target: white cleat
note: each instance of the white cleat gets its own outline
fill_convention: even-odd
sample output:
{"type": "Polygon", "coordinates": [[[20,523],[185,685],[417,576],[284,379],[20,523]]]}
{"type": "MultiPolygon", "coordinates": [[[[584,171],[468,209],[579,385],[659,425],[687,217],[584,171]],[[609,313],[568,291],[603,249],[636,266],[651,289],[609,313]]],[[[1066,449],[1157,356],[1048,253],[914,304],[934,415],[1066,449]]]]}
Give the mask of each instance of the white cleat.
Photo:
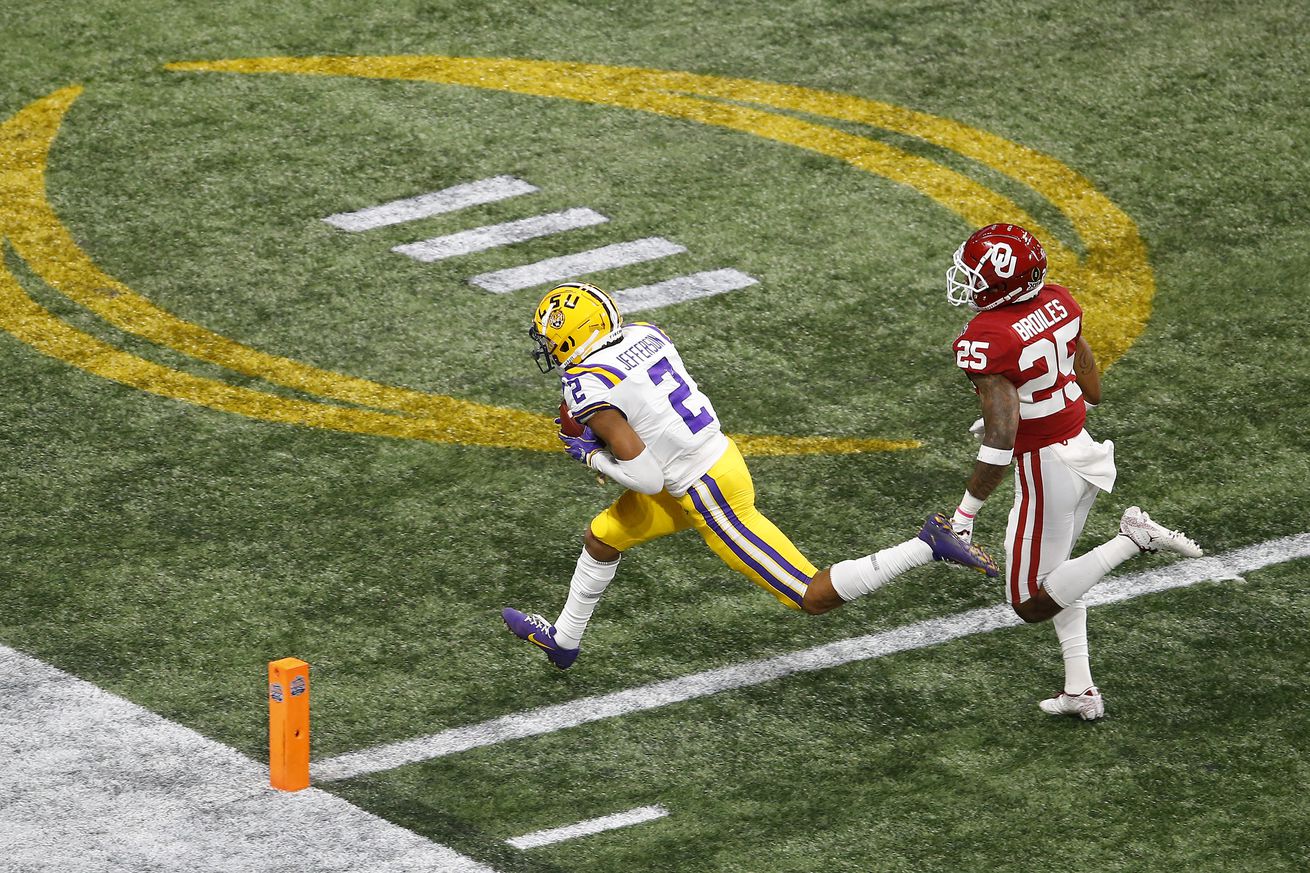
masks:
{"type": "Polygon", "coordinates": [[[1079,694],[1071,695],[1063,691],[1058,692],[1055,696],[1039,702],[1039,706],[1046,714],[1075,716],[1088,721],[1103,717],[1105,713],[1104,700],[1096,687],[1092,686],[1079,694]]]}
{"type": "Polygon", "coordinates": [[[1144,552],[1172,551],[1187,557],[1201,557],[1203,552],[1199,545],[1180,531],[1171,530],[1155,522],[1140,507],[1132,506],[1125,510],[1120,522],[1120,533],[1130,539],[1144,552]]]}

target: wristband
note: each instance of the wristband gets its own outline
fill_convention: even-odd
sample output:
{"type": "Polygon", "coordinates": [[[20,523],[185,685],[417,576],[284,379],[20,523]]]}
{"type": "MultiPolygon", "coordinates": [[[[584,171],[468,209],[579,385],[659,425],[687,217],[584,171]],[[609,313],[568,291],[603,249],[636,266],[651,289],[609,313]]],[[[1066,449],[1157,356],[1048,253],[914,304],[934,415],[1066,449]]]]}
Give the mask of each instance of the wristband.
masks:
{"type": "Polygon", "coordinates": [[[981,445],[976,458],[982,462],[998,466],[1004,466],[1009,465],[1013,457],[1013,449],[1001,449],[992,447],[985,445],[981,445]]]}
{"type": "Polygon", "coordinates": [[[965,516],[969,518],[974,518],[983,505],[984,500],[977,497],[967,489],[958,506],[957,513],[965,516]]]}

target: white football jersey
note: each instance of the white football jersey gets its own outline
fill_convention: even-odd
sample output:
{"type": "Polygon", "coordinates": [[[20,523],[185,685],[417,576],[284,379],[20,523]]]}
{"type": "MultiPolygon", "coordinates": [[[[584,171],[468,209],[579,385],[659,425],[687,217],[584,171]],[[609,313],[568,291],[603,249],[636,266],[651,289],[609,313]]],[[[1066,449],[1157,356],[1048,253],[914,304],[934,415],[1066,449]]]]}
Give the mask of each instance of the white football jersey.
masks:
{"type": "Polygon", "coordinates": [[[571,414],[580,421],[601,410],[613,408],[621,412],[655,458],[664,473],[665,487],[672,496],[681,497],[721,456],[729,444],[711,404],[685,369],[681,358],[670,338],[654,325],[638,322],[623,326],[621,340],[589,354],[586,359],[561,371],[564,398],[571,414]]]}

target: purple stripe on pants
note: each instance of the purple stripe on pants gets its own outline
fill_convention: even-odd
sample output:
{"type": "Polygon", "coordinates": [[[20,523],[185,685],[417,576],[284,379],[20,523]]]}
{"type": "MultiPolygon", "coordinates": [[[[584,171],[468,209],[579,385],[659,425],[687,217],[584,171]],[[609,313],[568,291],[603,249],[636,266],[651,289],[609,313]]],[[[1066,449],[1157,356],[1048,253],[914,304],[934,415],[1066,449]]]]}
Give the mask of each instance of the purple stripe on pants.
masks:
{"type": "MultiPolygon", "coordinates": [[[[784,584],[778,584],[776,576],[765,568],[739,546],[717,523],[712,516],[710,511],[694,488],[689,493],[696,508],[712,531],[745,563],[757,572],[772,587],[800,606],[803,596],[784,584]]],[[[702,477],[702,482],[713,481],[707,476],[702,477]]],[[[732,516],[731,511],[724,506],[726,514],[732,516]]]]}

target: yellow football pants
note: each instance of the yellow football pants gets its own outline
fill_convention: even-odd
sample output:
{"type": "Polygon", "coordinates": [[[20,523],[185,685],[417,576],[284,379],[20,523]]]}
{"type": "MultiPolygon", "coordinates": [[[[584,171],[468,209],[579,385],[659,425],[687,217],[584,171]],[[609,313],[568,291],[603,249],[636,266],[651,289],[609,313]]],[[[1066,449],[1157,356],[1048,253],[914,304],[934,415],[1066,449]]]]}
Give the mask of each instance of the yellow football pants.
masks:
{"type": "Polygon", "coordinates": [[[755,508],[755,489],[748,469],[738,447],[732,441],[722,457],[681,499],[662,491],[654,496],[628,490],[591,522],[591,533],[606,544],[622,552],[634,546],[692,527],[727,565],[751,579],[790,608],[798,608],[816,568],[771,521],[755,508]]]}

